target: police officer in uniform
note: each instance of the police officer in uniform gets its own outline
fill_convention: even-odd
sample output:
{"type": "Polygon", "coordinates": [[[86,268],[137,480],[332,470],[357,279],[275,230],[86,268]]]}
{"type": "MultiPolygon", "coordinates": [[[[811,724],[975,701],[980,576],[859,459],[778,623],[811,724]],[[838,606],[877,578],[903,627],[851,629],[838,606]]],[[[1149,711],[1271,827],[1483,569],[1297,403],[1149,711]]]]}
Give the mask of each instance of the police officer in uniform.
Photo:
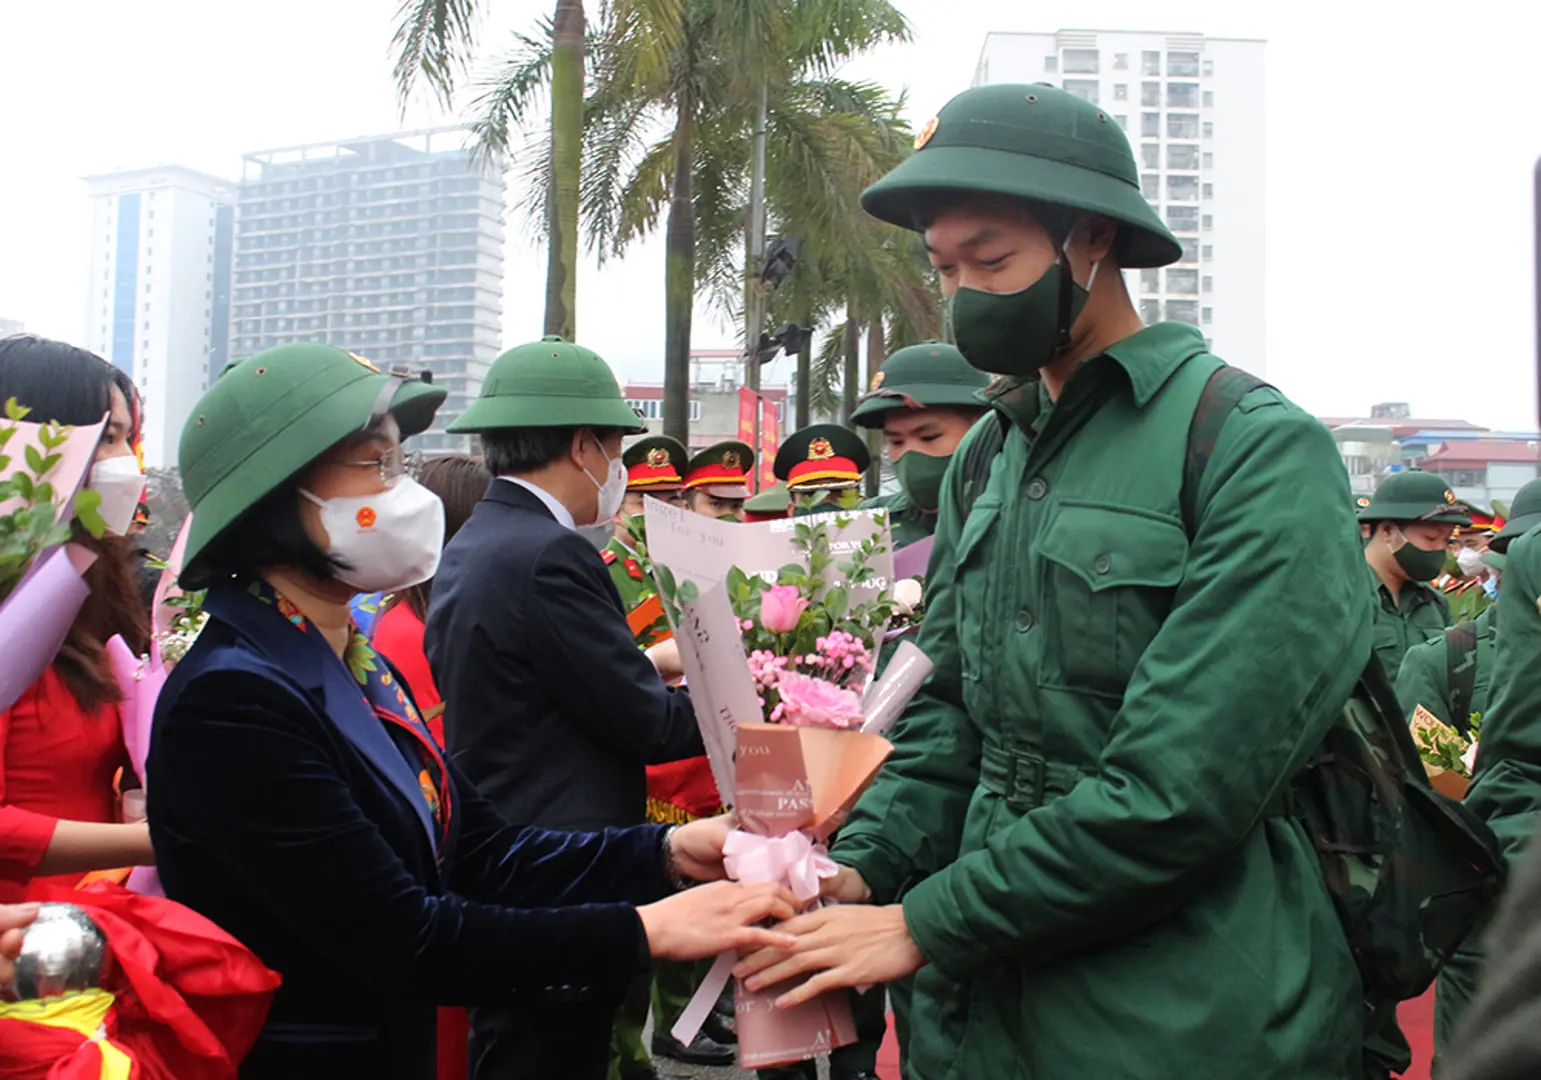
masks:
{"type": "Polygon", "coordinates": [[[683,488],[684,505],[693,512],[725,520],[743,521],[744,503],[750,496],[749,480],[755,461],[754,451],[744,443],[730,440],[718,443],[699,452],[689,460],[683,488]]]}
{"type": "Polygon", "coordinates": [[[773,470],[779,482],[785,483],[792,501],[792,516],[829,511],[840,503],[840,493],[857,490],[871,461],[870,453],[863,439],[851,430],[837,424],[821,423],[808,426],[791,433],[778,448],[773,470]]]}
{"type": "Polygon", "coordinates": [[[1412,471],[1388,475],[1359,515],[1361,526],[1368,526],[1368,540],[1365,547],[1366,579],[1375,607],[1374,650],[1388,677],[1395,679],[1407,650],[1441,635],[1451,623],[1449,608],[1443,594],[1429,585],[1442,572],[1448,544],[1457,526],[1471,525],[1465,505],[1457,501],[1446,480],[1436,474],[1412,471]]]}
{"type": "Polygon", "coordinates": [[[918,133],[918,150],[863,195],[864,208],[887,222],[921,231],[950,306],[956,342],[971,366],[1005,377],[943,482],[925,619],[917,641],[936,669],[892,734],[895,749],[831,849],[843,871],[828,887],[842,903],[784,922],[798,946],[752,954],[737,966],[753,987],[817,973],[782,999],[789,1005],[831,987],[885,983],[917,972],[908,1080],[1004,1076],[1054,1080],[1245,1076],[1252,1080],[1358,1080],[1364,1032],[1361,982],[1305,827],[1278,795],[1323,742],[1369,656],[1371,620],[1342,461],[1328,431],[1277,391],[1224,368],[1192,325],[1141,323],[1120,271],[1177,262],[1182,248],[1139,192],[1139,169],[1119,125],[1096,105],[1051,86],[998,84],[966,90],[918,133]],[[1195,487],[1183,498],[1190,432],[1210,386],[1247,389],[1226,407],[1195,487]],[[963,467],[978,439],[986,449],[979,473],[963,467]]]}
{"type": "Polygon", "coordinates": [[[632,549],[627,520],[644,512],[644,498],[650,495],[675,505],[683,505],[682,487],[687,455],[684,446],[669,436],[657,435],[638,440],[623,452],[622,459],[627,471],[626,496],[614,522],[614,534],[601,552],[625,609],[629,612],[653,590],[632,549]]]}
{"type": "Polygon", "coordinates": [[[899,492],[866,500],[862,507],[888,509],[890,529],[896,551],[934,534],[942,480],[960,442],[987,407],[979,396],[988,385],[989,376],[969,365],[955,346],[936,341],[899,349],[888,358],[873,379],[872,388],[855,409],[850,421],[861,428],[881,428],[888,456],[901,488],[899,492]]]}
{"type": "Polygon", "coordinates": [[[1452,541],[1450,555],[1443,574],[1433,584],[1445,594],[1453,625],[1473,621],[1492,603],[1489,593],[1489,574],[1482,558],[1500,525],[1492,514],[1467,506],[1472,522],[1471,527],[1458,527],[1452,541]]]}

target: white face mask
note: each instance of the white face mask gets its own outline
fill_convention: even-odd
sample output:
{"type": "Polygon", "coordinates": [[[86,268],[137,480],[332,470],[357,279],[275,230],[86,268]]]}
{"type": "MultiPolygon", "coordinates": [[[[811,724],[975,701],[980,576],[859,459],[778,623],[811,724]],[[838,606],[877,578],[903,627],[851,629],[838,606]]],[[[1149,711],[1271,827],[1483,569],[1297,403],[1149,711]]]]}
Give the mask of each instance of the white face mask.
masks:
{"type": "Polygon", "coordinates": [[[1469,578],[1477,576],[1482,570],[1484,565],[1481,561],[1482,553],[1475,549],[1469,548],[1462,548],[1457,555],[1456,560],[1462,575],[1469,578]]]}
{"type": "Polygon", "coordinates": [[[364,593],[401,589],[426,581],[435,574],[443,550],[444,512],[440,498],[411,478],[403,476],[385,491],[365,496],[336,497],[324,500],[301,488],[301,494],[320,507],[321,522],[331,542],[326,553],[348,565],[335,573],[338,579],[364,593]]]}
{"type": "Polygon", "coordinates": [[[87,486],[101,496],[99,511],[109,531],[120,536],[125,535],[132,524],[135,512],[141,500],[145,486],[145,478],[139,468],[136,458],[130,455],[124,455],[98,461],[92,466],[87,486]]]}
{"type": "Polygon", "coordinates": [[[627,487],[627,473],[622,457],[611,458],[606,454],[598,440],[594,437],[594,442],[608,462],[607,476],[603,484],[584,468],[585,473],[598,488],[598,507],[594,523],[609,522],[621,508],[625,498],[627,487]]]}

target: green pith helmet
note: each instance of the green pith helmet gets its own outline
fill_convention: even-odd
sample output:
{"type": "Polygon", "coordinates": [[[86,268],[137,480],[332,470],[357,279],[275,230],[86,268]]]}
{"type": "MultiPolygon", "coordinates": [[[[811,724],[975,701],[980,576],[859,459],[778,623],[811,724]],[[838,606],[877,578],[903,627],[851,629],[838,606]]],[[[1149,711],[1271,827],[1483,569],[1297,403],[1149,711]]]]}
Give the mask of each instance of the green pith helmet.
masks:
{"type": "Polygon", "coordinates": [[[1436,474],[1417,470],[1391,474],[1382,481],[1370,502],[1359,511],[1359,520],[1366,522],[1386,521],[1409,522],[1425,522],[1466,526],[1472,524],[1465,504],[1457,500],[1446,479],[1436,474]]]}
{"type": "Polygon", "coordinates": [[[871,388],[851,415],[851,422],[862,427],[877,428],[882,426],[886,414],[892,410],[943,407],[969,408],[983,411],[988,405],[977,396],[989,385],[990,375],[969,365],[955,345],[932,341],[899,349],[886,360],[874,377],[871,388]]]}
{"type": "Polygon", "coordinates": [[[870,453],[863,439],[851,430],[836,424],[814,424],[792,433],[781,444],[774,462],[774,474],[794,493],[851,488],[859,484],[870,463],[870,453]]]}
{"type": "Polygon", "coordinates": [[[1502,573],[1505,569],[1506,565],[1506,555],[1497,551],[1492,550],[1488,550],[1481,555],[1481,562],[1489,567],[1502,573]]]}
{"type": "Polygon", "coordinates": [[[299,343],[271,349],[231,365],[194,406],[181,435],[178,458],[181,481],[193,518],[184,555],[184,578],[194,571],[204,550],[258,502],[346,437],[360,431],[388,411],[397,421],[403,439],[426,429],[447,391],[401,373],[386,374],[368,360],[329,345],[299,343]]]}
{"type": "Polygon", "coordinates": [[[626,448],[621,458],[627,469],[627,487],[629,491],[678,491],[683,485],[688,459],[686,448],[677,440],[665,435],[656,435],[641,439],[626,448]]]}
{"type": "Polygon", "coordinates": [[[595,352],[550,335],[540,341],[517,346],[502,353],[492,365],[478,397],[447,429],[453,433],[476,433],[506,429],[599,427],[619,429],[632,435],[647,430],[635,411],[626,405],[617,382],[608,365],[595,352]]]}
{"type": "Polygon", "coordinates": [[[1541,524],[1541,478],[1528,482],[1520,488],[1507,508],[1508,512],[1504,525],[1490,543],[1490,548],[1505,554],[1511,541],[1541,524]]]}
{"type": "Polygon", "coordinates": [[[785,517],[789,509],[791,496],[785,483],[779,481],[760,493],[751,497],[744,502],[743,508],[746,514],[766,515],[772,517],[785,517]]]}
{"type": "Polygon", "coordinates": [[[1002,196],[1107,217],[1121,225],[1115,253],[1123,268],[1159,267],[1179,260],[1182,248],[1140,192],[1138,167],[1125,135],[1111,116],[1095,104],[1048,84],[997,84],[972,88],[951,99],[917,134],[914,153],[861,194],[862,207],[875,217],[904,228],[921,229],[925,212],[960,194],[1002,196]]]}

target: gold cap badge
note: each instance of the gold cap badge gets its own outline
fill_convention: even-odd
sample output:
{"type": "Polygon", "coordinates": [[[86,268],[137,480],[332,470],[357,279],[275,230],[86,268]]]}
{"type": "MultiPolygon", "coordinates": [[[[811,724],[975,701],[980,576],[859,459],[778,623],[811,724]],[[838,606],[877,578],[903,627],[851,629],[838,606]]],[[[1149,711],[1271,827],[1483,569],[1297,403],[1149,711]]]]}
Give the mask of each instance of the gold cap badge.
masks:
{"type": "Polygon", "coordinates": [[[832,445],[827,439],[820,437],[811,441],[808,448],[808,460],[823,460],[835,457],[832,445]]]}
{"type": "Polygon", "coordinates": [[[723,466],[730,469],[739,469],[741,466],[741,459],[739,454],[733,450],[729,450],[723,453],[722,462],[723,466]]]}
{"type": "Polygon", "coordinates": [[[363,356],[355,353],[349,353],[350,357],[356,362],[370,371],[377,374],[381,373],[380,369],[371,361],[363,356]]]}
{"type": "Polygon", "coordinates": [[[934,135],[939,125],[939,118],[931,117],[914,137],[914,149],[918,150],[924,147],[934,135]]]}
{"type": "Polygon", "coordinates": [[[875,391],[881,387],[884,381],[885,375],[883,371],[879,370],[874,375],[871,381],[870,390],[875,391]]]}
{"type": "Polygon", "coordinates": [[[1444,499],[1447,504],[1455,503],[1455,496],[1452,490],[1447,489],[1444,493],[1444,499]]]}
{"type": "Polygon", "coordinates": [[[669,456],[667,450],[661,447],[654,447],[647,452],[646,463],[652,467],[663,467],[669,463],[669,456]]]}

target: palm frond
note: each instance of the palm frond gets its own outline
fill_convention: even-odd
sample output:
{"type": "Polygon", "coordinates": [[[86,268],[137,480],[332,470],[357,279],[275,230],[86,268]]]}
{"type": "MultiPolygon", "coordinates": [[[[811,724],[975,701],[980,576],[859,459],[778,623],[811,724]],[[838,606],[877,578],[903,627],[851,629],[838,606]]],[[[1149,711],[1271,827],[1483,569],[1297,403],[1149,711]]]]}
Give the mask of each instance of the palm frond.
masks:
{"type": "Polygon", "coordinates": [[[837,416],[841,406],[841,396],[844,380],[844,339],[847,322],[842,320],[824,330],[824,335],[812,359],[810,374],[809,409],[812,416],[837,416]]]}
{"type": "Polygon", "coordinates": [[[516,33],[514,37],[516,45],[497,66],[497,74],[482,81],[480,91],[469,109],[474,114],[469,126],[474,136],[473,155],[483,161],[494,161],[510,154],[510,129],[524,123],[537,103],[545,97],[551,74],[552,45],[551,20],[542,21],[540,36],[516,33]]]}
{"type": "Polygon", "coordinates": [[[404,0],[398,11],[398,21],[392,44],[396,57],[393,73],[403,111],[420,76],[428,83],[441,104],[447,108],[451,105],[455,78],[466,69],[474,41],[477,0],[404,0]]]}

